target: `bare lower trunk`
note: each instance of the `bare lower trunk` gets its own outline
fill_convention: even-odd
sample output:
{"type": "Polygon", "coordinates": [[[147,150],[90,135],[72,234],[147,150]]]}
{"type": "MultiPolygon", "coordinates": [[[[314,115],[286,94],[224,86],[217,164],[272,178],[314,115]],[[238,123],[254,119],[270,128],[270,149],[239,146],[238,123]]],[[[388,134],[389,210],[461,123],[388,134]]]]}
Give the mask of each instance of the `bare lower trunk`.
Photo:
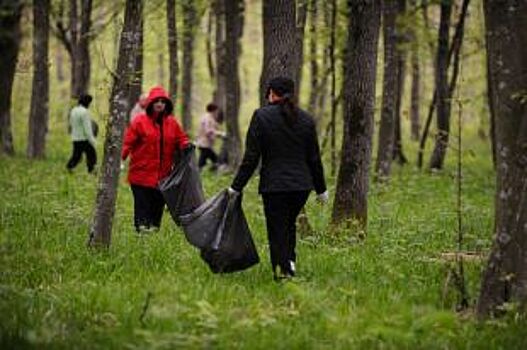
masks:
{"type": "Polygon", "coordinates": [[[34,30],[33,47],[33,65],[34,69],[32,87],[31,103],[28,130],[27,156],[30,158],[45,158],[46,135],[48,130],[49,106],[49,70],[48,66],[49,36],[49,24],[50,0],[34,0],[33,9],[33,26],[34,30]]]}
{"type": "Polygon", "coordinates": [[[225,87],[227,78],[226,73],[226,69],[227,61],[226,63],[225,20],[225,15],[224,0],[215,0],[214,5],[216,29],[215,30],[215,47],[216,69],[216,82],[213,100],[219,106],[220,110],[224,112],[226,107],[226,96],[225,98],[226,91],[225,87]]]}
{"type": "Polygon", "coordinates": [[[365,232],[367,227],[368,209],[367,197],[369,188],[368,183],[371,154],[375,92],[377,49],[380,22],[381,0],[370,1],[348,1],[349,14],[348,35],[346,47],[346,58],[344,63],[343,108],[344,125],[340,167],[338,175],[332,219],[334,223],[348,221],[358,223],[360,231],[365,232]]]}
{"type": "MultiPolygon", "coordinates": [[[[298,91],[300,91],[302,76],[302,70],[304,59],[304,36],[307,14],[307,0],[296,0],[297,5],[296,14],[296,40],[295,51],[297,55],[296,60],[295,66],[297,70],[296,74],[296,78],[295,85],[298,91]]],[[[300,94],[297,95],[300,97],[300,94]]]]}
{"type": "Polygon", "coordinates": [[[183,3],[183,21],[184,25],[183,32],[183,66],[182,89],[182,115],[183,128],[190,134],[192,127],[192,94],[193,76],[194,54],[194,40],[195,30],[197,23],[195,3],[190,0],[185,0],[183,3]]]}
{"type": "Polygon", "coordinates": [[[0,152],[10,155],[14,155],[13,137],[11,127],[11,99],[13,84],[21,38],[21,32],[20,21],[23,3],[17,0],[12,0],[0,2],[0,32],[3,33],[0,37],[0,78],[0,117],[0,152]]]}
{"type": "Polygon", "coordinates": [[[495,135],[498,148],[496,153],[497,159],[496,169],[497,173],[495,204],[495,239],[483,278],[476,312],[481,317],[498,314],[509,308],[503,308],[507,302],[511,307],[516,306],[515,310],[525,314],[527,303],[527,127],[527,106],[525,102],[525,88],[527,84],[527,26],[527,1],[508,1],[486,0],[484,4],[487,36],[487,61],[495,112],[495,135]]]}
{"type": "Polygon", "coordinates": [[[411,134],[411,139],[415,141],[419,141],[420,127],[421,129],[420,122],[420,72],[419,57],[418,48],[416,44],[411,53],[411,93],[410,112],[411,134]]]}
{"type": "Polygon", "coordinates": [[[274,77],[279,76],[287,77],[297,82],[296,55],[290,50],[296,46],[296,6],[295,1],[287,0],[267,0],[263,2],[263,21],[264,51],[263,66],[260,81],[260,102],[263,106],[265,99],[266,83],[274,77]]]}
{"type": "Polygon", "coordinates": [[[131,83],[134,77],[134,70],[136,57],[135,53],[139,47],[139,34],[142,20],[143,0],[127,0],[125,13],[124,24],[119,47],[119,54],[116,75],[114,79],[110,102],[109,119],[106,128],[106,137],[104,145],[104,152],[93,218],[88,243],[89,247],[109,247],[111,242],[111,235],[117,194],[123,134],[128,110],[131,103],[129,99],[131,83]]]}
{"type": "Polygon", "coordinates": [[[177,30],[176,11],[176,5],[175,0],[167,0],[166,6],[167,10],[167,30],[168,36],[169,58],[169,91],[171,99],[176,103],[177,96],[178,92],[178,77],[179,73],[178,50],[177,30]]]}

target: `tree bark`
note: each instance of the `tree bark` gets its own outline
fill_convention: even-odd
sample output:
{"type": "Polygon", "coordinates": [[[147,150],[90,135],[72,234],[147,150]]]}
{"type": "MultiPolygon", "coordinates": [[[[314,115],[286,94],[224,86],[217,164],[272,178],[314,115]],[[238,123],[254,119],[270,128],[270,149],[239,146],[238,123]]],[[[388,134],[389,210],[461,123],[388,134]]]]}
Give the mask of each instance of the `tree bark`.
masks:
{"type": "MultiPolygon", "coordinates": [[[[411,93],[410,112],[411,134],[411,139],[414,141],[419,141],[420,127],[420,74],[419,51],[418,44],[414,41],[411,53],[411,93]]],[[[415,37],[414,35],[414,40],[418,40],[415,37]]]]}
{"type": "Polygon", "coordinates": [[[183,21],[184,25],[183,32],[183,66],[182,89],[182,121],[184,130],[188,133],[191,133],[192,125],[192,86],[193,82],[194,48],[194,37],[197,24],[197,11],[195,2],[191,0],[184,0],[182,4],[183,14],[183,21]]]}
{"type": "Polygon", "coordinates": [[[135,53],[140,44],[140,37],[139,33],[143,16],[143,0],[127,0],[126,5],[123,30],[121,35],[116,75],[114,79],[110,101],[109,120],[106,127],[106,135],[101,173],[99,179],[98,189],[94,211],[94,215],[89,235],[88,246],[93,247],[109,247],[111,242],[111,234],[117,194],[123,134],[129,108],[131,104],[129,100],[131,84],[134,78],[134,70],[136,58],[135,53]]]}
{"type": "Polygon", "coordinates": [[[137,38],[138,42],[137,49],[134,53],[135,55],[135,62],[133,74],[133,80],[132,80],[129,92],[129,98],[130,104],[128,108],[127,115],[127,125],[130,117],[130,113],[134,107],[135,103],[139,99],[142,92],[143,72],[143,53],[144,31],[144,23],[141,19],[139,26],[137,34],[137,38]]]}
{"type": "Polygon", "coordinates": [[[46,135],[48,130],[49,108],[49,37],[49,30],[50,0],[34,0],[33,7],[33,29],[34,33],[33,42],[33,74],[31,103],[28,127],[27,157],[31,158],[45,158],[46,148],[46,135]]]}
{"type": "MultiPolygon", "coordinates": [[[[304,37],[305,29],[307,14],[307,0],[296,0],[297,5],[296,14],[296,42],[295,49],[297,54],[296,63],[295,65],[297,70],[296,74],[295,86],[297,87],[297,91],[300,91],[302,75],[302,71],[304,59],[304,37]]],[[[298,97],[301,95],[298,92],[298,97]]]]}
{"type": "Polygon", "coordinates": [[[226,96],[225,98],[226,91],[225,87],[227,78],[226,73],[226,57],[225,19],[225,15],[224,0],[214,0],[215,24],[216,24],[215,33],[215,47],[216,69],[216,84],[213,99],[220,109],[220,110],[224,112],[226,107],[226,96]]]}
{"type": "Polygon", "coordinates": [[[295,1],[287,0],[267,0],[263,2],[263,31],[264,51],[263,66],[260,81],[260,101],[261,105],[265,105],[265,99],[266,85],[269,80],[278,76],[288,77],[296,82],[298,72],[295,66],[297,58],[295,50],[290,49],[295,48],[296,42],[296,6],[295,1]]]}
{"type": "Polygon", "coordinates": [[[340,168],[338,173],[335,199],[332,217],[333,223],[348,222],[352,224],[357,223],[361,231],[365,233],[367,228],[368,208],[367,197],[369,188],[368,183],[372,141],[377,53],[377,47],[380,23],[381,5],[380,0],[348,0],[349,17],[347,42],[346,47],[346,58],[344,63],[343,98],[343,114],[344,124],[340,168]]]}
{"type": "Polygon", "coordinates": [[[21,29],[20,24],[23,2],[18,0],[7,0],[0,3],[0,78],[0,117],[0,152],[13,156],[15,152],[13,142],[13,138],[11,126],[11,99],[14,77],[16,70],[17,59],[19,51],[21,38],[21,29]]]}
{"type": "Polygon", "coordinates": [[[487,62],[491,80],[495,114],[495,133],[497,148],[497,179],[496,184],[494,241],[483,277],[476,313],[481,317],[500,314],[505,303],[514,303],[519,307],[515,311],[525,312],[527,303],[527,116],[526,92],[527,80],[527,26],[527,2],[510,0],[485,0],[484,5],[487,39],[487,62]]]}
{"type": "Polygon", "coordinates": [[[167,29],[168,37],[169,59],[169,93],[172,100],[176,104],[178,93],[178,77],[179,73],[178,52],[177,24],[176,17],[176,5],[175,0],[167,0],[166,4],[167,12],[167,29]]]}
{"type": "Polygon", "coordinates": [[[337,168],[336,132],[336,113],[337,109],[336,96],[336,59],[335,55],[336,45],[336,31],[337,9],[337,0],[331,0],[330,36],[329,49],[329,56],[331,76],[330,99],[330,118],[332,127],[331,128],[331,175],[334,176],[337,168]]]}
{"type": "MultiPolygon", "coordinates": [[[[310,91],[308,108],[311,113],[315,113],[316,109],[316,103],[318,99],[319,86],[318,44],[317,30],[318,20],[318,0],[310,0],[309,13],[310,13],[309,28],[309,56],[310,78],[310,91]]],[[[320,130],[320,122],[317,122],[317,129],[320,130]]],[[[315,118],[319,121],[319,116],[315,115],[315,118]]]]}
{"type": "Polygon", "coordinates": [[[207,23],[206,42],[206,46],[207,66],[210,79],[214,82],[215,76],[215,70],[213,58],[212,45],[212,35],[214,15],[214,0],[211,0],[210,6],[208,10],[207,23]]]}
{"type": "Polygon", "coordinates": [[[226,76],[230,78],[225,81],[226,98],[225,115],[227,134],[227,150],[229,167],[235,170],[241,161],[241,140],[239,126],[240,88],[239,68],[240,46],[240,40],[242,31],[243,19],[243,0],[224,0],[226,37],[225,46],[225,61],[230,63],[224,67],[226,76]]]}
{"type": "MultiPolygon", "coordinates": [[[[396,91],[394,131],[393,159],[397,161],[399,165],[403,165],[407,163],[407,159],[403,152],[402,135],[402,126],[401,128],[402,121],[401,116],[402,104],[402,100],[404,92],[404,88],[406,72],[405,66],[406,62],[406,56],[404,51],[399,50],[397,60],[397,86],[396,91]]],[[[398,45],[402,45],[404,34],[398,36],[398,45]]],[[[405,9],[400,7],[399,9],[401,14],[405,9]]]]}
{"type": "Polygon", "coordinates": [[[391,169],[391,165],[393,157],[396,114],[396,102],[398,91],[399,52],[397,48],[397,38],[396,21],[398,13],[398,5],[396,0],[388,0],[384,2],[383,11],[384,62],[382,105],[379,130],[377,156],[375,167],[376,180],[383,181],[390,177],[391,169]]]}

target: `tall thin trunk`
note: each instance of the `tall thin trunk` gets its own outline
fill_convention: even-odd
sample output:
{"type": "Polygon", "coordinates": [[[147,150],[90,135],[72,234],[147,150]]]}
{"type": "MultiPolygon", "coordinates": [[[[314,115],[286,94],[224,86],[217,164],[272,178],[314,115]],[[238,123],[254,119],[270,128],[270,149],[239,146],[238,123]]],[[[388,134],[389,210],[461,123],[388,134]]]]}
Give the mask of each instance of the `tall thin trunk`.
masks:
{"type": "MultiPolygon", "coordinates": [[[[307,0],[296,0],[297,7],[296,12],[296,41],[295,50],[297,54],[296,61],[295,65],[297,70],[296,75],[296,79],[295,84],[298,91],[300,91],[302,75],[302,71],[304,59],[304,37],[305,29],[307,14],[307,0]]],[[[297,95],[300,97],[300,94],[297,95]]]]}
{"type": "Polygon", "coordinates": [[[135,61],[133,77],[130,88],[130,92],[129,99],[130,103],[127,114],[127,125],[129,121],[130,113],[134,106],[136,101],[139,99],[142,92],[143,72],[143,53],[144,31],[144,24],[143,20],[141,20],[137,34],[138,45],[136,51],[134,52],[135,56],[135,61]]]}
{"type": "Polygon", "coordinates": [[[215,79],[215,69],[213,60],[212,43],[212,35],[214,15],[214,0],[210,4],[208,11],[207,21],[206,42],[206,46],[207,66],[210,79],[213,80],[215,79]]]}
{"type": "MultiPolygon", "coordinates": [[[[308,110],[313,114],[316,110],[316,101],[318,100],[319,84],[318,44],[317,30],[318,20],[318,0],[310,0],[309,13],[310,13],[309,28],[309,56],[310,78],[310,93],[309,97],[308,110]]],[[[317,124],[318,129],[320,130],[321,123],[319,121],[317,124]]],[[[315,115],[318,121],[320,116],[315,115]]]]}
{"type": "Polygon", "coordinates": [[[228,64],[225,71],[229,79],[226,79],[226,105],[225,112],[227,132],[227,150],[229,166],[234,169],[238,166],[241,160],[241,140],[239,126],[240,88],[239,68],[240,46],[240,39],[242,31],[243,19],[243,0],[223,0],[226,15],[225,18],[226,39],[225,46],[225,57],[228,64]]]}
{"type": "Polygon", "coordinates": [[[495,133],[497,149],[496,156],[497,182],[496,180],[494,242],[483,278],[477,308],[477,312],[480,317],[495,315],[505,310],[505,302],[518,307],[514,310],[524,314],[527,309],[527,178],[526,174],[527,164],[527,106],[525,102],[525,88],[527,84],[527,26],[527,2],[510,0],[485,0],[484,4],[487,40],[487,52],[493,105],[495,113],[495,133]]]}
{"type": "Polygon", "coordinates": [[[194,48],[194,38],[197,21],[196,5],[194,1],[190,0],[185,0],[182,5],[183,13],[183,21],[184,25],[183,32],[183,66],[182,89],[182,115],[183,128],[190,133],[192,128],[192,86],[193,82],[194,48]]]}
{"type": "MultiPolygon", "coordinates": [[[[404,86],[406,74],[406,70],[405,66],[406,62],[406,56],[405,51],[399,50],[397,60],[397,83],[394,120],[394,136],[393,155],[393,159],[397,161],[400,166],[408,162],[403,150],[401,125],[402,123],[401,115],[402,105],[402,100],[404,92],[404,86]]],[[[398,45],[401,45],[403,40],[404,35],[398,35],[398,45]]],[[[406,9],[399,7],[401,12],[406,9]]]]}
{"type": "Polygon", "coordinates": [[[110,100],[109,119],[106,128],[106,137],[104,145],[104,152],[92,224],[90,230],[88,246],[93,247],[109,247],[111,242],[111,236],[120,169],[120,156],[124,129],[129,107],[132,101],[129,101],[131,83],[134,78],[134,70],[136,59],[135,51],[139,48],[141,38],[138,34],[141,29],[141,23],[143,19],[143,0],[127,0],[126,5],[123,30],[121,36],[117,69],[113,84],[110,100]]]}
{"type": "Polygon", "coordinates": [[[415,141],[419,141],[420,127],[420,75],[419,50],[418,45],[414,42],[411,53],[411,93],[410,112],[411,134],[411,139],[415,141]]]}
{"type": "Polygon", "coordinates": [[[336,99],[336,59],[335,55],[336,43],[336,30],[337,8],[337,0],[331,0],[330,38],[329,49],[329,56],[331,76],[330,93],[330,112],[332,128],[331,129],[331,175],[334,176],[336,171],[337,166],[336,135],[336,112],[337,108],[336,99]]]}
{"type": "Polygon", "coordinates": [[[13,142],[13,138],[11,126],[11,100],[13,84],[21,38],[21,29],[20,22],[23,5],[23,2],[18,0],[7,0],[0,3],[0,37],[0,78],[0,117],[0,151],[13,156],[15,152],[13,142]]]}
{"type": "Polygon", "coordinates": [[[287,77],[297,82],[297,70],[295,66],[296,60],[295,53],[290,49],[295,47],[296,41],[296,6],[295,1],[287,0],[267,0],[262,2],[263,6],[263,17],[264,55],[262,71],[260,79],[260,103],[263,105],[265,101],[265,88],[268,81],[272,78],[278,76],[287,77]]]}
{"type": "Polygon", "coordinates": [[[91,64],[89,44],[91,40],[91,24],[92,0],[81,0],[80,29],[78,40],[75,62],[76,69],[75,70],[77,85],[74,90],[75,96],[77,96],[88,91],[90,81],[91,69],[91,64]]]}
{"type": "Polygon", "coordinates": [[[49,107],[49,70],[48,66],[49,56],[49,28],[50,0],[34,0],[33,7],[33,28],[34,32],[33,43],[33,65],[34,69],[33,76],[31,102],[28,130],[27,156],[30,158],[44,158],[46,147],[46,136],[48,129],[49,107]]]}
{"type": "Polygon", "coordinates": [[[177,98],[178,92],[178,77],[179,73],[178,52],[177,24],[176,17],[176,5],[175,0],[167,0],[166,4],[167,12],[167,29],[168,37],[169,59],[169,93],[171,98],[175,103],[177,98]]]}
{"type": "Polygon", "coordinates": [[[375,168],[376,179],[382,181],[390,176],[393,153],[395,129],[396,115],[396,102],[398,90],[398,71],[399,67],[398,62],[399,56],[399,52],[397,48],[397,37],[396,22],[398,11],[398,6],[397,1],[392,0],[384,2],[383,12],[384,61],[383,88],[382,106],[378,140],[377,158],[375,168]]]}
{"type": "Polygon", "coordinates": [[[165,44],[161,39],[163,38],[161,36],[157,36],[157,69],[157,83],[160,85],[164,86],[164,85],[166,81],[165,64],[164,51],[163,49],[165,44]]]}
{"type": "Polygon", "coordinates": [[[334,223],[347,222],[358,223],[359,229],[365,233],[367,227],[368,209],[367,197],[369,188],[368,184],[372,142],[377,53],[381,8],[381,1],[349,0],[348,5],[349,13],[348,34],[346,48],[346,58],[344,63],[343,98],[343,117],[344,121],[341,159],[336,188],[332,219],[334,223]]]}
{"type": "Polygon", "coordinates": [[[213,5],[215,14],[215,47],[216,69],[216,74],[215,89],[213,99],[218,106],[220,107],[221,111],[225,111],[226,106],[226,91],[225,87],[227,78],[226,73],[227,64],[225,56],[226,56],[225,27],[225,15],[224,0],[215,0],[213,5]]]}

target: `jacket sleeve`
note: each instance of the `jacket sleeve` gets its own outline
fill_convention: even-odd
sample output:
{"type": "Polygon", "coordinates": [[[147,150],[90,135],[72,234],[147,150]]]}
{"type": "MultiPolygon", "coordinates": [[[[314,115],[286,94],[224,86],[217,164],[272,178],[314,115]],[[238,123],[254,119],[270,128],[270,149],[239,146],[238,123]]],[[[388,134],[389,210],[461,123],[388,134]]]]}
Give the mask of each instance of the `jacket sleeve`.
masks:
{"type": "Polygon", "coordinates": [[[246,137],[246,147],[242,162],[232,183],[231,188],[237,191],[241,192],[249,180],[258,165],[261,155],[261,151],[259,139],[260,139],[260,133],[257,113],[255,113],[252,118],[250,124],[246,137]]]}
{"type": "Polygon", "coordinates": [[[126,160],[126,159],[139,139],[139,135],[137,129],[137,123],[132,122],[128,127],[125,132],[124,140],[123,145],[121,156],[122,160],[126,160]]]}
{"type": "Polygon", "coordinates": [[[313,181],[316,193],[320,194],[326,191],[326,186],[323,166],[321,158],[318,140],[316,129],[314,123],[312,123],[310,129],[310,134],[308,144],[308,157],[307,161],[313,181]]]}
{"type": "Polygon", "coordinates": [[[82,119],[83,126],[84,132],[87,137],[90,144],[94,147],[96,146],[96,141],[93,132],[91,119],[90,114],[87,112],[83,114],[82,119]]]}

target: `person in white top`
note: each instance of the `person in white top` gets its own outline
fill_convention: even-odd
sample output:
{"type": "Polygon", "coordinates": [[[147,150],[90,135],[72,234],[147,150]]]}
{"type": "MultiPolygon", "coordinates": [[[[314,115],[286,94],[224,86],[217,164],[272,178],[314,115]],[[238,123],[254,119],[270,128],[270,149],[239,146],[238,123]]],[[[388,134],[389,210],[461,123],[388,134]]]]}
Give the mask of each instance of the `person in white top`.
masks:
{"type": "Polygon", "coordinates": [[[131,122],[136,116],[145,112],[147,104],[147,97],[148,97],[146,93],[142,93],[139,98],[138,100],[130,112],[129,118],[129,122],[131,122]]]}
{"type": "Polygon", "coordinates": [[[214,142],[217,136],[225,137],[225,133],[219,130],[218,114],[219,110],[218,106],[213,103],[209,103],[206,108],[206,113],[201,116],[196,144],[200,152],[198,163],[200,170],[205,166],[208,160],[212,162],[211,170],[216,170],[218,163],[218,157],[214,150],[214,142]]]}

